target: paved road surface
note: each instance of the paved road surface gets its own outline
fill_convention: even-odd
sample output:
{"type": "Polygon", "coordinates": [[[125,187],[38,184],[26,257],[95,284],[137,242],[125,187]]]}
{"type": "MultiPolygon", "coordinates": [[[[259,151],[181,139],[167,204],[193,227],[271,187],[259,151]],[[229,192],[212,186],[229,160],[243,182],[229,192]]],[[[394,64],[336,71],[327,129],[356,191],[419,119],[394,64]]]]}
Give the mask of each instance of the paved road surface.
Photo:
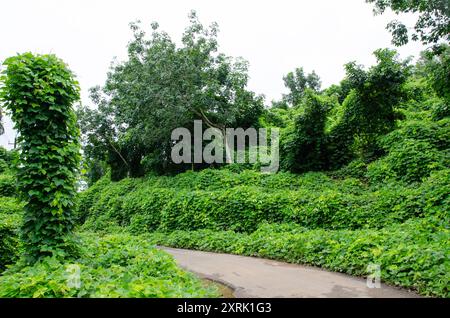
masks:
{"type": "Polygon", "coordinates": [[[317,268],[257,258],[180,249],[160,247],[174,256],[180,266],[202,277],[225,284],[232,288],[236,297],[362,297],[398,297],[402,298],[409,297],[418,297],[415,293],[382,284],[380,288],[368,288],[365,279],[338,273],[330,272],[317,268]]]}

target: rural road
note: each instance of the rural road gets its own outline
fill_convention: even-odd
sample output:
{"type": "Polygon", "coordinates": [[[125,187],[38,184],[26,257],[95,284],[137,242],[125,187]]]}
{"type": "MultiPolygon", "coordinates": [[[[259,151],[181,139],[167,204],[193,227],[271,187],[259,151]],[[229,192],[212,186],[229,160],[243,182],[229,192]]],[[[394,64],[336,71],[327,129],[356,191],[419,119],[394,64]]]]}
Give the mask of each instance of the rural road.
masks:
{"type": "Polygon", "coordinates": [[[415,293],[382,284],[380,288],[368,288],[365,279],[338,273],[330,272],[317,268],[281,262],[258,258],[171,248],[159,247],[174,256],[181,267],[200,276],[226,285],[233,289],[235,297],[255,297],[259,298],[286,297],[294,298],[307,297],[371,297],[395,298],[418,297],[415,293]]]}

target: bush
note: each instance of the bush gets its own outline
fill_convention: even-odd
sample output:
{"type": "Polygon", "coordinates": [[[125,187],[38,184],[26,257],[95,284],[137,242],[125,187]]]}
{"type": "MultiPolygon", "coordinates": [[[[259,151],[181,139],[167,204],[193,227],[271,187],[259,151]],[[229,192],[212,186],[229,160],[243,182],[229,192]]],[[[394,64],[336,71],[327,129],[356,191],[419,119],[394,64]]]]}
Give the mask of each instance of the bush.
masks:
{"type": "Polygon", "coordinates": [[[450,169],[445,169],[440,171],[432,172],[430,176],[422,184],[418,190],[421,194],[417,198],[423,208],[424,213],[427,215],[435,215],[443,219],[448,218],[450,209],[450,169]]]}
{"type": "Polygon", "coordinates": [[[91,207],[92,207],[98,198],[99,194],[103,191],[103,189],[111,183],[109,175],[106,175],[99,180],[87,189],[77,194],[77,203],[76,208],[74,214],[74,218],[77,223],[84,223],[90,212],[91,207]]]}
{"type": "Polygon", "coordinates": [[[292,225],[263,225],[256,232],[249,234],[236,233],[232,231],[218,232],[210,230],[188,231],[177,231],[169,234],[155,233],[147,235],[150,240],[160,245],[217,252],[222,252],[275,259],[294,263],[309,264],[357,276],[367,275],[367,266],[371,263],[380,264],[382,280],[396,285],[414,289],[423,295],[449,297],[448,274],[450,270],[450,253],[448,247],[450,236],[448,217],[444,221],[434,218],[412,220],[400,225],[393,225],[380,230],[367,229],[354,231],[346,230],[333,231],[320,229],[310,230],[292,225]]]}
{"type": "Polygon", "coordinates": [[[391,178],[408,182],[418,182],[429,175],[431,171],[441,169],[445,167],[445,157],[443,153],[438,151],[429,142],[410,140],[406,139],[389,150],[389,154],[385,157],[368,165],[368,178],[373,182],[385,181],[391,178]]]}
{"type": "Polygon", "coordinates": [[[351,162],[347,165],[343,167],[338,170],[331,173],[332,176],[339,178],[347,178],[349,177],[363,179],[366,177],[367,171],[367,165],[363,160],[357,159],[351,162]]]}
{"type": "Polygon", "coordinates": [[[1,159],[0,160],[0,173],[6,173],[4,172],[8,171],[9,167],[8,163],[5,160],[1,159]]]}
{"type": "Polygon", "coordinates": [[[129,220],[130,230],[134,233],[144,233],[150,231],[156,230],[159,226],[161,222],[161,214],[168,202],[176,193],[175,190],[144,187],[140,187],[125,197],[123,202],[122,211],[127,220],[129,220]]]}
{"type": "MultiPolygon", "coordinates": [[[[197,188],[215,188],[217,179],[212,178],[211,183],[201,178],[209,171],[201,171],[199,177],[190,172],[173,178],[165,177],[157,184],[152,177],[145,180],[125,179],[119,182],[96,185],[80,195],[79,207],[84,207],[83,215],[86,220],[83,226],[84,230],[106,231],[113,228],[126,227],[134,233],[143,233],[156,230],[164,231],[208,229],[244,232],[253,232],[262,222],[293,222],[309,228],[340,229],[355,229],[367,227],[381,228],[392,223],[401,223],[413,217],[422,217],[429,214],[429,200],[421,197],[430,192],[419,187],[398,183],[387,183],[381,186],[369,188],[357,179],[332,180],[323,174],[307,174],[300,177],[291,174],[265,175],[248,172],[236,175],[225,173],[230,183],[245,184],[243,175],[250,179],[250,183],[259,184],[263,186],[249,186],[241,185],[228,188],[209,190],[193,190],[197,188]],[[189,178],[193,178],[192,189],[185,187],[189,178]],[[87,208],[90,201],[94,206],[87,208]]],[[[436,209],[445,210],[447,203],[444,201],[436,202],[436,209]]],[[[220,172],[215,176],[224,177],[220,172]]],[[[446,189],[442,184],[439,189],[446,189]]]]}
{"type": "Polygon", "coordinates": [[[169,202],[161,213],[161,228],[166,231],[181,229],[193,229],[208,228],[225,230],[230,229],[242,232],[250,232],[256,229],[258,223],[264,220],[274,222],[278,222],[284,219],[283,214],[288,205],[289,198],[281,193],[266,193],[254,189],[254,188],[241,186],[221,191],[211,191],[207,192],[203,191],[181,192],[176,194],[169,202]]]}
{"type": "Polygon", "coordinates": [[[411,141],[420,141],[425,142],[437,149],[441,150],[448,149],[450,145],[450,120],[445,119],[436,122],[427,120],[421,120],[413,119],[402,122],[399,128],[380,138],[384,149],[388,152],[393,149],[401,147],[403,142],[410,140],[411,141]]]}
{"type": "Polygon", "coordinates": [[[0,145],[0,173],[3,173],[12,169],[16,168],[19,155],[18,151],[16,150],[8,150],[0,145]]]}
{"type": "Polygon", "coordinates": [[[435,120],[440,120],[450,116],[450,105],[449,103],[450,101],[443,101],[443,100],[433,105],[432,112],[432,118],[435,120]]]}
{"type": "Polygon", "coordinates": [[[23,202],[20,202],[18,199],[10,197],[0,197],[0,215],[11,214],[9,215],[18,214],[22,214],[23,210],[23,202]]]}
{"type": "MultiPolygon", "coordinates": [[[[427,193],[414,186],[403,185],[399,183],[389,183],[370,189],[357,179],[333,180],[321,173],[311,173],[299,176],[287,173],[265,175],[251,171],[235,174],[219,170],[205,171],[197,173],[188,172],[174,177],[163,177],[158,182],[152,177],[142,180],[126,179],[116,183],[101,183],[81,194],[80,206],[88,207],[90,201],[94,205],[84,211],[87,221],[83,228],[91,230],[98,230],[110,227],[127,226],[135,233],[157,230],[192,230],[204,228],[245,232],[253,232],[263,221],[276,222],[295,222],[300,225],[315,228],[341,229],[345,228],[354,229],[371,226],[380,228],[393,222],[400,223],[412,217],[423,217],[426,213],[426,200],[421,197],[427,193]],[[224,178],[226,185],[235,184],[232,188],[215,189],[224,178]],[[237,185],[247,183],[261,186],[251,186],[237,185]],[[192,190],[188,188],[189,180],[192,180],[192,190]]],[[[442,201],[442,207],[436,202],[439,209],[445,209],[446,202],[442,201]]],[[[439,189],[445,190],[444,179],[439,189]]]]}
{"type": "Polygon", "coordinates": [[[19,231],[21,216],[17,214],[4,214],[0,212],[0,273],[5,269],[7,265],[11,265],[17,260],[19,253],[19,231]]]}
{"type": "Polygon", "coordinates": [[[24,266],[19,264],[7,270],[0,278],[0,297],[146,297],[218,297],[218,291],[212,287],[205,288],[199,279],[179,268],[172,257],[163,251],[154,248],[152,244],[141,238],[128,235],[110,235],[100,238],[93,234],[83,234],[82,257],[71,263],[66,263],[54,257],[44,258],[32,266],[24,266]]]}
{"type": "Polygon", "coordinates": [[[17,259],[19,254],[19,231],[23,210],[23,203],[12,197],[0,197],[0,273],[5,269],[7,265],[13,264],[17,259]]]}
{"type": "Polygon", "coordinates": [[[80,206],[86,210],[76,213],[82,218],[86,218],[88,215],[95,218],[102,215],[110,217],[121,224],[126,225],[129,221],[124,220],[122,211],[123,201],[126,195],[134,190],[139,182],[142,180],[138,179],[133,179],[127,178],[117,182],[103,183],[105,179],[101,179],[100,185],[89,191],[85,197],[81,199],[80,206]]]}
{"type": "Polygon", "coordinates": [[[285,170],[296,172],[315,171],[321,170],[325,168],[327,164],[325,154],[325,126],[328,112],[337,104],[337,99],[318,95],[311,90],[306,90],[301,104],[300,104],[292,126],[288,126],[284,134],[286,137],[281,140],[281,167],[285,170]]]}
{"type": "Polygon", "coordinates": [[[161,176],[157,177],[153,176],[146,177],[144,181],[147,185],[156,188],[162,188],[192,190],[221,190],[231,188],[237,186],[245,186],[262,187],[267,191],[274,191],[284,189],[288,189],[293,190],[302,188],[303,189],[320,190],[324,188],[329,189],[335,186],[335,182],[324,173],[318,172],[309,172],[301,175],[285,172],[281,172],[274,174],[264,174],[258,171],[248,170],[233,172],[228,169],[205,169],[198,172],[189,171],[173,176],[161,176]]]}
{"type": "Polygon", "coordinates": [[[16,181],[14,176],[9,174],[0,174],[0,196],[10,197],[15,196],[16,196],[16,181]]]}

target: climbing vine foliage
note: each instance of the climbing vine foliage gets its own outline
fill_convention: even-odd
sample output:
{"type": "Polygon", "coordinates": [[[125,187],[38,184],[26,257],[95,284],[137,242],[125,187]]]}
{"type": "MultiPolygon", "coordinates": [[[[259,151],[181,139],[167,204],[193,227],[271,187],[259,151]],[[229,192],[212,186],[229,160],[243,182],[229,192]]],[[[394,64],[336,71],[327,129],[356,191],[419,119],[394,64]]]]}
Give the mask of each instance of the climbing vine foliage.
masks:
{"type": "Polygon", "coordinates": [[[27,260],[33,262],[47,255],[68,256],[74,252],[71,231],[73,227],[72,212],[76,190],[75,185],[80,159],[79,133],[72,104],[79,99],[79,87],[72,74],[63,61],[52,55],[36,55],[26,53],[6,59],[4,63],[5,68],[1,76],[0,100],[5,108],[9,110],[19,135],[20,161],[18,176],[18,183],[20,194],[25,202],[24,217],[21,233],[27,260]]]}

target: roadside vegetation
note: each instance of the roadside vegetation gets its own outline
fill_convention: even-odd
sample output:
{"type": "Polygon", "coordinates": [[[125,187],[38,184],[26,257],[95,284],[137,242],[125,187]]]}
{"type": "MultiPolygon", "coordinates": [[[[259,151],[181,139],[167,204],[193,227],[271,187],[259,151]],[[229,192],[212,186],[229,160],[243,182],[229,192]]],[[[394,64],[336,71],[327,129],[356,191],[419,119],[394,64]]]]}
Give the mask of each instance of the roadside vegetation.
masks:
{"type": "MultiPolygon", "coordinates": [[[[215,287],[205,286],[200,279],[178,267],[171,256],[157,249],[155,245],[255,256],[320,267],[357,276],[368,276],[370,264],[380,265],[382,281],[413,290],[425,296],[450,297],[450,49],[444,42],[448,39],[448,20],[440,15],[444,25],[427,35],[423,24],[416,25],[414,38],[432,46],[416,60],[401,59],[394,49],[379,49],[374,52],[376,63],[368,68],[351,61],[344,66],[346,74],[340,83],[322,89],[319,75],[314,72],[306,74],[301,66],[283,77],[288,94],[267,106],[263,97],[247,89],[248,62],[218,53],[217,26],[204,27],[193,12],[179,46],[154,23],[149,36],[136,24],[131,25],[134,36],[128,47],[128,60],[112,65],[105,85],[90,90],[95,108],[73,106],[79,99],[78,84],[68,67],[54,55],[21,54],[6,60],[0,90],[0,102],[11,115],[20,134],[18,150],[0,149],[0,297],[216,297],[220,294],[215,287]],[[193,130],[193,120],[203,120],[207,125],[221,130],[230,127],[280,129],[280,171],[272,174],[261,173],[261,163],[229,164],[175,164],[170,160],[171,131],[179,126],[193,130]]],[[[398,44],[407,43],[408,37],[399,23],[390,27],[398,44]]],[[[399,12],[420,12],[424,23],[431,18],[420,8],[411,7],[392,3],[399,12]]],[[[390,1],[375,3],[381,13],[390,1]]]]}

